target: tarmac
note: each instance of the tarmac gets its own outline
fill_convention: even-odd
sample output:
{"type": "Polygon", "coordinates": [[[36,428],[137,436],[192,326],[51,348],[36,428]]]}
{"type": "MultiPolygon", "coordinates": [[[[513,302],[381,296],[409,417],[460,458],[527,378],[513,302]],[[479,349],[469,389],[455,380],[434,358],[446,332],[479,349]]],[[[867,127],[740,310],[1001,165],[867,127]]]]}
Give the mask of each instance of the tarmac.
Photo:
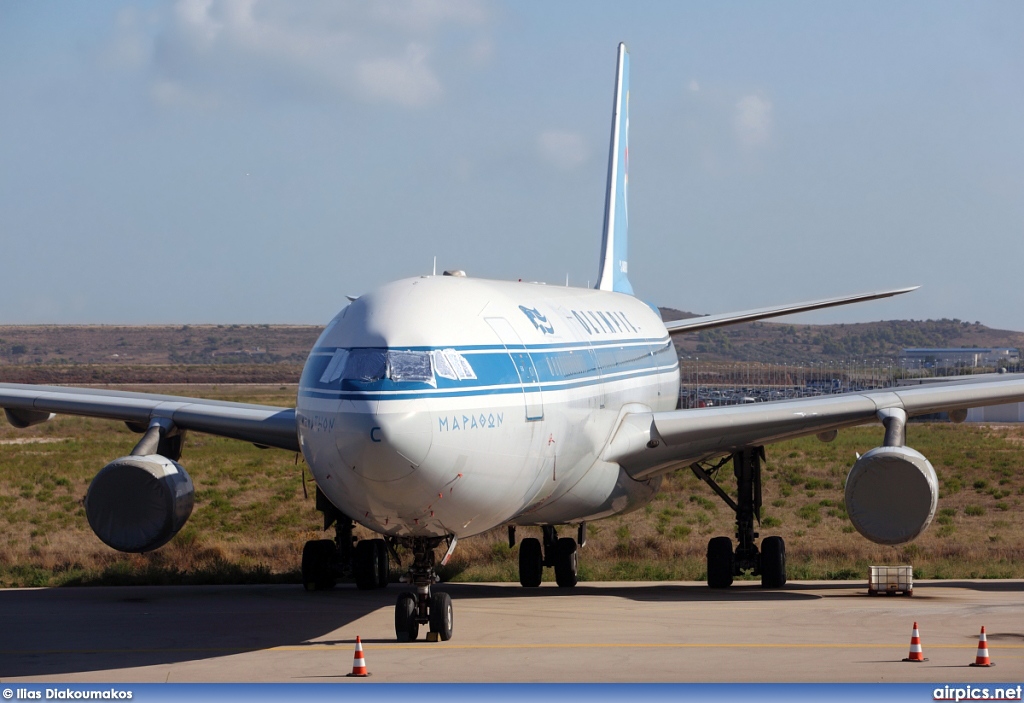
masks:
{"type": "Polygon", "coordinates": [[[918,581],[913,596],[868,596],[865,582],[795,582],[778,591],[764,591],[754,582],[741,582],[722,592],[697,583],[582,583],[572,590],[549,584],[527,590],[516,584],[444,584],[454,601],[454,636],[449,642],[425,642],[423,627],[417,642],[398,643],[394,633],[394,604],[403,587],[397,584],[380,591],[359,591],[348,585],[327,592],[307,593],[299,585],[98,587],[0,590],[0,678],[4,682],[506,682],[1024,682],[1024,581],[918,581]],[[356,635],[361,637],[370,678],[350,679],[356,635]],[[906,663],[913,622],[918,622],[926,663],[906,663]],[[973,668],[981,625],[986,626],[992,668],[973,668]]]}

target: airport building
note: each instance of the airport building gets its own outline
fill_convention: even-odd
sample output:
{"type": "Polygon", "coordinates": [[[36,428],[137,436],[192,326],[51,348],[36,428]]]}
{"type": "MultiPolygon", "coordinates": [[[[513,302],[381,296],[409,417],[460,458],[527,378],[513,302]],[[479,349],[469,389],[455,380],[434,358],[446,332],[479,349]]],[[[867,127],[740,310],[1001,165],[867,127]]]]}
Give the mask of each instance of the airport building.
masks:
{"type": "Polygon", "coordinates": [[[962,368],[1013,366],[1020,363],[1020,351],[1014,348],[908,348],[901,351],[898,358],[900,366],[907,369],[962,368]]]}
{"type": "Polygon", "coordinates": [[[1024,422],[1024,403],[1012,403],[999,405],[974,408],[968,410],[966,422],[980,422],[1013,423],[1024,422]]]}

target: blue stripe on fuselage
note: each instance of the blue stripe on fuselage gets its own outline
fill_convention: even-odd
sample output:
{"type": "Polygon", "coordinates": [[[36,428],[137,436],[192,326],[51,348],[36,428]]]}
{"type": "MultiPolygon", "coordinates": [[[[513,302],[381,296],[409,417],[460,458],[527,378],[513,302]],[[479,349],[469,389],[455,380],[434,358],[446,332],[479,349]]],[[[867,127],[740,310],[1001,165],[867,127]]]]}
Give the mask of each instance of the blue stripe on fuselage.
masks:
{"type": "MultiPolygon", "coordinates": [[[[435,377],[435,383],[399,381],[384,378],[368,382],[346,379],[328,383],[319,381],[337,348],[321,347],[314,350],[303,371],[299,392],[300,397],[344,399],[401,399],[518,393],[524,388],[515,364],[504,346],[496,345],[453,347],[470,362],[477,379],[458,380],[435,377]]],[[[672,342],[667,337],[659,339],[635,339],[601,343],[525,345],[511,348],[513,352],[524,351],[529,353],[537,373],[537,381],[524,384],[528,390],[555,391],[670,372],[677,368],[678,362],[672,342]]],[[[452,347],[401,347],[389,351],[435,351],[452,347]]]]}
{"type": "MultiPolygon", "coordinates": [[[[544,349],[563,350],[604,346],[616,346],[642,344],[667,344],[671,338],[667,336],[648,338],[639,337],[615,340],[588,339],[575,342],[557,342],[542,344],[532,344],[512,345],[516,349],[524,349],[531,352],[544,349]]],[[[461,345],[407,346],[391,347],[392,350],[409,351],[432,351],[453,348],[461,353],[480,351],[503,351],[507,348],[501,344],[486,344],[484,345],[461,345]]],[[[322,346],[313,348],[310,354],[333,354],[337,349],[350,347],[322,346]]]]}

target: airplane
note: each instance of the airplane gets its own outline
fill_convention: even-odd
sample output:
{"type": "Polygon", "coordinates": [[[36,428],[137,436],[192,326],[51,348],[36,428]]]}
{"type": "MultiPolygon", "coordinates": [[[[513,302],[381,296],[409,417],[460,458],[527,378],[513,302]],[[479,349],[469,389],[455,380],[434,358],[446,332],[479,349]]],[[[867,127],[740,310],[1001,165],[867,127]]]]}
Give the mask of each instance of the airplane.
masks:
{"type": "Polygon", "coordinates": [[[130,454],[106,464],[91,482],[84,502],[89,525],[102,542],[124,552],[149,552],[167,543],[188,521],[194,502],[193,482],[180,462],[188,431],[217,435],[302,454],[316,483],[316,506],[336,537],[306,542],[302,556],[302,578],[307,590],[332,588],[339,577],[352,576],[362,590],[387,586],[401,546],[413,555],[394,611],[397,640],[416,640],[423,625],[430,640],[449,640],[454,628],[451,596],[437,589],[436,550],[444,545],[444,565],[460,540],[505,525],[514,547],[517,528],[540,528],[541,537],[519,540],[519,576],[522,587],[539,587],[545,567],[552,567],[559,588],[577,584],[578,556],[589,522],[638,509],[653,499],[665,474],[687,466],[735,511],[736,537],[714,536],[707,545],[707,585],[726,589],[737,575],[752,571],[766,588],[782,588],[787,580],[785,543],[776,535],[758,541],[764,445],[809,434],[830,442],[840,429],[877,421],[885,427],[883,444],[856,459],[845,484],[846,507],[854,527],[866,538],[881,545],[907,543],[926,529],[935,514],[939,489],[935,470],[925,456],[905,445],[907,417],[941,411],[962,422],[969,407],[1024,401],[1022,377],[898,388],[734,406],[677,410],[681,373],[672,335],[899,295],[915,289],[904,288],[665,322],[655,307],[635,297],[628,276],[628,185],[629,57],[624,43],[618,47],[599,277],[594,289],[473,278],[458,270],[394,281],[350,301],[325,327],[304,364],[294,409],[122,391],[0,383],[0,403],[10,424],[23,429],[63,413],[118,420],[142,435],[130,454]],[[730,461],[738,484],[734,499],[714,477],[730,461]],[[355,540],[355,522],[381,536],[355,540]],[[558,536],[563,526],[575,529],[575,536],[558,536]]]}

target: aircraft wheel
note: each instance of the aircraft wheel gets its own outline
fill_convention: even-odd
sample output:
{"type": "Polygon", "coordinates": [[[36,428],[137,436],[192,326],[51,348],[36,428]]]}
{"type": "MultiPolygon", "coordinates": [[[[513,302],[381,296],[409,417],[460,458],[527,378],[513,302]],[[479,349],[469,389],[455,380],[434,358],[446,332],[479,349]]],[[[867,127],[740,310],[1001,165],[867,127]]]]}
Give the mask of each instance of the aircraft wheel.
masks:
{"type": "Polygon", "coordinates": [[[543,561],[542,548],[539,540],[535,538],[526,538],[520,541],[519,560],[519,573],[521,585],[525,587],[538,587],[542,582],[543,561]]]}
{"type": "Polygon", "coordinates": [[[761,580],[763,588],[780,588],[785,585],[787,579],[786,572],[786,565],[785,544],[783,538],[776,536],[772,536],[764,539],[761,544],[760,561],[761,580]]]}
{"type": "Polygon", "coordinates": [[[389,555],[386,543],[384,539],[374,539],[372,541],[377,552],[377,559],[376,566],[377,566],[375,583],[377,588],[386,588],[389,582],[390,576],[390,572],[389,555]]]}
{"type": "Polygon", "coordinates": [[[397,602],[395,612],[395,624],[396,636],[399,641],[415,641],[418,636],[419,625],[416,620],[416,598],[414,594],[407,592],[400,594],[397,602]]]}
{"type": "Polygon", "coordinates": [[[361,540],[356,545],[353,567],[357,588],[361,590],[368,590],[378,587],[378,580],[380,571],[379,562],[379,552],[374,540],[361,540]]]}
{"type": "Polygon", "coordinates": [[[331,540],[312,540],[306,542],[303,549],[301,568],[303,584],[307,591],[328,590],[335,586],[336,580],[332,566],[332,562],[336,552],[336,544],[331,540]]]}
{"type": "Polygon", "coordinates": [[[430,632],[437,633],[442,641],[451,640],[453,628],[453,611],[452,600],[448,593],[434,591],[431,596],[429,619],[430,632]]]}
{"type": "Polygon", "coordinates": [[[555,573],[557,585],[561,587],[574,587],[578,581],[578,553],[576,541],[572,538],[561,538],[556,542],[555,555],[555,573]]]}
{"type": "Polygon", "coordinates": [[[707,553],[707,570],[708,584],[710,588],[726,588],[732,585],[734,573],[734,557],[731,538],[719,536],[711,539],[708,544],[707,553]]]}

